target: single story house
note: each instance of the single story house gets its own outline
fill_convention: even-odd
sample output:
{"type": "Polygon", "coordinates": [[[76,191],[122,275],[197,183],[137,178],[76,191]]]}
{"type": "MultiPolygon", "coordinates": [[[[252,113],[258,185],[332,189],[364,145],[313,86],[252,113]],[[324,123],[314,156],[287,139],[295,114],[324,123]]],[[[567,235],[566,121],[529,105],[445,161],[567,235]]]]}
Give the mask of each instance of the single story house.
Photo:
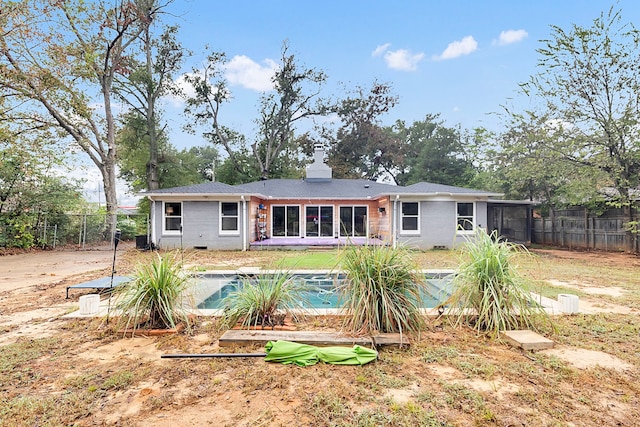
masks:
{"type": "Polygon", "coordinates": [[[314,153],[314,162],[307,167],[305,179],[273,179],[232,186],[217,181],[187,186],[163,189],[141,193],[151,200],[151,220],[150,243],[159,248],[190,248],[236,250],[263,249],[282,247],[291,249],[349,244],[372,244],[403,245],[419,249],[453,248],[478,227],[500,230],[504,225],[503,209],[517,207],[526,221],[519,221],[517,232],[527,240],[530,236],[530,207],[517,201],[513,203],[497,199],[503,194],[424,182],[403,186],[356,179],[333,179],[331,168],[324,163],[322,147],[316,146],[314,153]]]}

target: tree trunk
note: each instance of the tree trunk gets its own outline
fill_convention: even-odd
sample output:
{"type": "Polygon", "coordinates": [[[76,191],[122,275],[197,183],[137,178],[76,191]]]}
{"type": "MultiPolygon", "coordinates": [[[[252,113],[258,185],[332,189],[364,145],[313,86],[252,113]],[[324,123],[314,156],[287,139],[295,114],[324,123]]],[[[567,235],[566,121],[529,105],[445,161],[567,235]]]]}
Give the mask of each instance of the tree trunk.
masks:
{"type": "Polygon", "coordinates": [[[145,25],[145,39],[146,71],[148,80],[146,98],[147,98],[146,113],[147,130],[149,141],[149,160],[147,166],[147,184],[148,190],[155,190],[159,189],[158,156],[158,147],[156,127],[155,107],[156,95],[156,90],[153,86],[153,63],[151,46],[150,29],[149,25],[145,25]]]}

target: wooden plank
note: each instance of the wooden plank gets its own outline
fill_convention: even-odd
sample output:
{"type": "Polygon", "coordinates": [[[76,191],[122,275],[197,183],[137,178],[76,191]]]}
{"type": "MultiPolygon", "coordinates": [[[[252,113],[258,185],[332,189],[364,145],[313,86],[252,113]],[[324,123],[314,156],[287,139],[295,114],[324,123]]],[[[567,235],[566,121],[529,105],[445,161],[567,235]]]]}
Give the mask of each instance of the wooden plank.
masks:
{"type": "Polygon", "coordinates": [[[295,331],[251,330],[227,330],[219,339],[219,347],[227,347],[235,345],[259,344],[263,344],[269,341],[283,340],[318,346],[332,346],[337,345],[348,346],[359,345],[369,347],[378,346],[409,346],[409,339],[404,335],[400,341],[400,334],[380,334],[373,337],[351,337],[332,332],[295,331]]]}

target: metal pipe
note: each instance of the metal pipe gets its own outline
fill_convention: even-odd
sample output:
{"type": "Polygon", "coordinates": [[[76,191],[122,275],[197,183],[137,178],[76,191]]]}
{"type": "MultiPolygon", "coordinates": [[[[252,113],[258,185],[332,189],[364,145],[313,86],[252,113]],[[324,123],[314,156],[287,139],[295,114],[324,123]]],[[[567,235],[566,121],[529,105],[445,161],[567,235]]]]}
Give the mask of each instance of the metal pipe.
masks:
{"type": "Polygon", "coordinates": [[[209,354],[167,354],[161,355],[161,358],[230,358],[253,357],[266,357],[268,353],[213,353],[209,354]]]}

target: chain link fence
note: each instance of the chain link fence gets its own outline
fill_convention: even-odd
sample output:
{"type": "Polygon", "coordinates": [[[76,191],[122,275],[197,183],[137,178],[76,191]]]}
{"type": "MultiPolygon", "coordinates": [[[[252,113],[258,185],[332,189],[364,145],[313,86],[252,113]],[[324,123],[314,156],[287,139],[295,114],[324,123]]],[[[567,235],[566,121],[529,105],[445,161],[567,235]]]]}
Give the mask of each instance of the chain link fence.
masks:
{"type": "MultiPolygon", "coordinates": [[[[18,222],[9,218],[0,218],[0,247],[16,247],[27,248],[31,247],[54,248],[61,246],[74,246],[80,249],[87,249],[97,245],[112,244],[114,239],[108,232],[108,214],[64,214],[51,218],[44,216],[28,221],[23,220],[18,222]]],[[[121,229],[121,241],[136,241],[136,247],[146,250],[150,228],[148,215],[142,214],[118,214],[116,228],[121,229]]]]}

